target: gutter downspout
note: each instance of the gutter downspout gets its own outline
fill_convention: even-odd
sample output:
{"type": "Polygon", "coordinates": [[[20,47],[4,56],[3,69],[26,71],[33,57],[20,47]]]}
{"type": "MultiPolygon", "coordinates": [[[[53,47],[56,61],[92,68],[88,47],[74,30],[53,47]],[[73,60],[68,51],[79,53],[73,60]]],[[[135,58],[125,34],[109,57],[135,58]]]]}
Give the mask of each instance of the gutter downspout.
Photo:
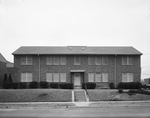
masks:
{"type": "Polygon", "coordinates": [[[116,76],[117,72],[117,60],[116,59],[117,55],[115,55],[114,66],[114,83],[115,87],[117,87],[116,83],[117,85],[117,77],[116,79],[117,75],[116,76]]]}
{"type": "Polygon", "coordinates": [[[38,53],[39,61],[39,83],[40,81],[40,76],[41,72],[40,74],[41,69],[40,62],[40,55],[38,53]]]}

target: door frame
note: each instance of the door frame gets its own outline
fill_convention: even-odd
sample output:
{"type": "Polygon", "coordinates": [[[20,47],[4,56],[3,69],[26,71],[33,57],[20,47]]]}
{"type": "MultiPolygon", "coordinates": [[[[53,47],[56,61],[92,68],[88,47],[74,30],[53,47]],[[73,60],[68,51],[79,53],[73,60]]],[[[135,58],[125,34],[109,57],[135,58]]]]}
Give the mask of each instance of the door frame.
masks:
{"type": "Polygon", "coordinates": [[[86,73],[82,72],[72,72],[70,73],[71,77],[71,82],[72,82],[75,89],[76,85],[75,87],[74,82],[75,73],[79,73],[80,75],[80,86],[78,86],[82,88],[82,84],[84,81],[84,77],[85,75],[84,74],[86,73]]]}

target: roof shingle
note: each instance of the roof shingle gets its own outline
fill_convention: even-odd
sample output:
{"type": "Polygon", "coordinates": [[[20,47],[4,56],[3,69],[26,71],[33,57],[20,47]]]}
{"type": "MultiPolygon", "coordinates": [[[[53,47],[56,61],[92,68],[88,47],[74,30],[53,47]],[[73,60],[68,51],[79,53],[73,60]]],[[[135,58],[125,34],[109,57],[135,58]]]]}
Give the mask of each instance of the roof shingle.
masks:
{"type": "Polygon", "coordinates": [[[13,55],[22,55],[31,54],[29,55],[36,54],[42,54],[40,55],[49,54],[63,54],[67,55],[72,54],[82,54],[86,55],[84,54],[91,55],[89,54],[94,54],[98,55],[96,54],[112,55],[141,55],[143,54],[134,48],[132,47],[96,47],[92,46],[94,47],[88,46],[66,46],[68,47],[62,46],[23,46],[21,47],[14,52],[13,51],[13,55]]]}

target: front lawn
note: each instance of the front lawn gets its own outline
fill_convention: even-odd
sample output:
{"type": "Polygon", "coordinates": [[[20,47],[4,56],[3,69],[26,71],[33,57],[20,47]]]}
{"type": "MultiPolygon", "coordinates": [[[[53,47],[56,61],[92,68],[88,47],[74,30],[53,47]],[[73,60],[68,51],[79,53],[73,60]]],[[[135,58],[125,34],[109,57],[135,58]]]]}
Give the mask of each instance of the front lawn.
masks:
{"type": "Polygon", "coordinates": [[[0,102],[70,102],[72,101],[72,97],[71,90],[49,89],[16,89],[18,90],[10,89],[1,89],[0,92],[0,102]]]}
{"type": "Polygon", "coordinates": [[[135,101],[146,100],[150,100],[150,95],[140,94],[135,93],[137,94],[131,94],[131,95],[127,93],[127,91],[122,93],[118,93],[118,90],[114,90],[108,89],[109,90],[103,89],[105,90],[101,89],[103,90],[88,90],[89,98],[90,101],[135,101]]]}

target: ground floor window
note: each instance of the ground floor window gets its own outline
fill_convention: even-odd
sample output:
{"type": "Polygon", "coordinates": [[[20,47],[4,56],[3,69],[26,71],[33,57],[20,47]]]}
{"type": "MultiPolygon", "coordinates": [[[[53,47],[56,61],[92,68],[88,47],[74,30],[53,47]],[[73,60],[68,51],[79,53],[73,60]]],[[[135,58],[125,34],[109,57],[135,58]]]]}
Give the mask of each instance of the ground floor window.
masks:
{"type": "Polygon", "coordinates": [[[88,82],[108,82],[108,73],[88,73],[88,82]]]}
{"type": "Polygon", "coordinates": [[[134,78],[134,74],[132,73],[122,73],[122,82],[133,82],[134,78]]]}
{"type": "Polygon", "coordinates": [[[32,82],[33,77],[32,73],[21,73],[21,82],[32,82]]]}
{"type": "Polygon", "coordinates": [[[66,73],[48,73],[47,72],[46,77],[47,82],[66,82],[66,73]]]}

